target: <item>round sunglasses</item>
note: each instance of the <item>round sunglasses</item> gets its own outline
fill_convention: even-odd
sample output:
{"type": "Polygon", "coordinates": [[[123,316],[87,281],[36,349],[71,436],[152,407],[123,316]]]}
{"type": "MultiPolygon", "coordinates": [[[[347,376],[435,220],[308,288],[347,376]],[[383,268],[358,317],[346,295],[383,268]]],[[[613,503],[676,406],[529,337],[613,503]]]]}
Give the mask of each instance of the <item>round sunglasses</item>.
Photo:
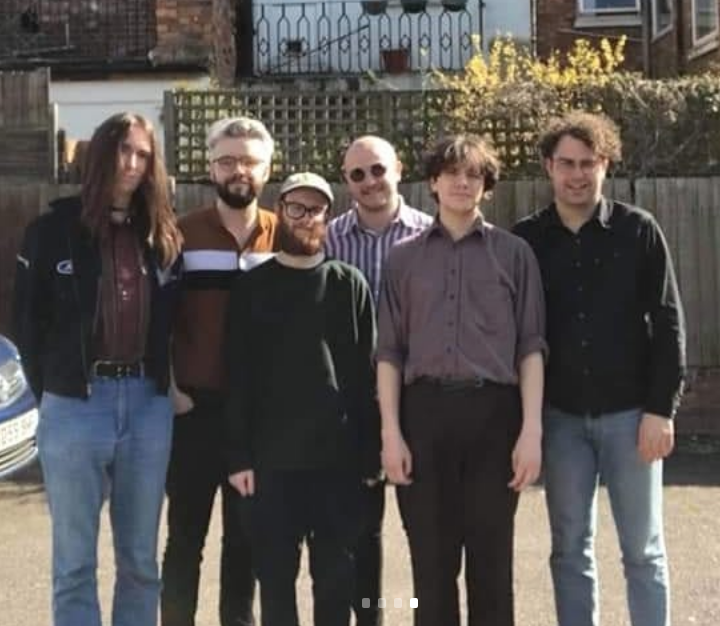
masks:
{"type": "Polygon", "coordinates": [[[387,172],[387,167],[380,163],[375,163],[367,169],[358,167],[350,170],[347,175],[350,180],[356,183],[362,182],[369,175],[376,179],[384,176],[387,172]]]}

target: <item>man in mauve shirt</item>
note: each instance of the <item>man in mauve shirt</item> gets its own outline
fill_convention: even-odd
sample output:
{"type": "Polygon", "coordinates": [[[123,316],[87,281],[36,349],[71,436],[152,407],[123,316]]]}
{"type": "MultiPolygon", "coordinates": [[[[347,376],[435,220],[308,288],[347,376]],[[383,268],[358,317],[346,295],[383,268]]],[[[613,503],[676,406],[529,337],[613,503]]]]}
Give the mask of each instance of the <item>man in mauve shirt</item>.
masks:
{"type": "Polygon", "coordinates": [[[380,300],[378,358],[378,390],[382,419],[382,461],[389,480],[398,485],[398,502],[409,542],[417,606],[415,626],[460,626],[457,580],[464,547],[469,626],[513,626],[512,556],[515,514],[519,492],[538,478],[541,461],[541,420],[544,338],[544,303],[539,271],[531,248],[519,238],[486,222],[480,210],[481,199],[496,184],[500,164],[494,152],[479,137],[459,135],[439,141],[427,157],[426,172],[440,212],[433,226],[394,247],[388,257],[380,300]]]}

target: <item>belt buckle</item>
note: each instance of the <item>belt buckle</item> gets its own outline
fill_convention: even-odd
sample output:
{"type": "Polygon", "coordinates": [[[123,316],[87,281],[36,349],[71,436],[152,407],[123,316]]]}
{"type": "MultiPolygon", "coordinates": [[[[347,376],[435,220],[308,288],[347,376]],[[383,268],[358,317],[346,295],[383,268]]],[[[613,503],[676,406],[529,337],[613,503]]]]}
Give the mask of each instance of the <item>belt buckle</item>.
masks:
{"type": "Polygon", "coordinates": [[[458,391],[481,388],[485,385],[485,379],[481,377],[469,379],[449,379],[443,382],[442,386],[449,391],[458,391]]]}
{"type": "Polygon", "coordinates": [[[144,376],[144,364],[142,361],[138,363],[123,363],[103,360],[99,360],[92,363],[92,370],[93,375],[101,377],[118,379],[128,377],[137,376],[141,377],[144,376]],[[99,374],[98,370],[103,367],[108,368],[112,372],[105,374],[99,374]]]}

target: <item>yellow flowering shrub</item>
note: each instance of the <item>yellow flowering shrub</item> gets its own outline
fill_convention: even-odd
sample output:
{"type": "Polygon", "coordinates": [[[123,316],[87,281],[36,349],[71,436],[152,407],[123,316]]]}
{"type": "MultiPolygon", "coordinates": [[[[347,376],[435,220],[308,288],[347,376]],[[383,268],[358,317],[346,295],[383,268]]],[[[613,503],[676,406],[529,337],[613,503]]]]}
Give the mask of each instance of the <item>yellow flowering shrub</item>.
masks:
{"type": "Polygon", "coordinates": [[[586,90],[604,86],[621,71],[626,40],[623,36],[613,43],[604,38],[596,45],[585,39],[577,39],[571,49],[563,54],[556,52],[545,59],[537,58],[509,37],[500,37],[493,42],[488,53],[483,53],[479,39],[474,40],[475,52],[460,74],[434,72],[434,78],[439,87],[451,91],[455,96],[445,99],[441,116],[444,130],[473,132],[491,135],[508,168],[532,173],[536,165],[535,146],[538,131],[549,117],[580,107],[596,110],[603,109],[598,104],[589,102],[585,95],[586,90]]]}

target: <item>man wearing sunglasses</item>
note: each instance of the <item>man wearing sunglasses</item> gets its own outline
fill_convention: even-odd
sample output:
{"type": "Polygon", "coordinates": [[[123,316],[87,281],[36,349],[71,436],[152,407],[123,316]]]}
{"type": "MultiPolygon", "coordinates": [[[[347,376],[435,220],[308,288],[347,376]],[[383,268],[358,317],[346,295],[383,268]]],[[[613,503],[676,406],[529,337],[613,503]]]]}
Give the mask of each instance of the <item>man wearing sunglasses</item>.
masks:
{"type": "Polygon", "coordinates": [[[238,277],[231,288],[226,335],[228,397],[225,440],[230,482],[243,498],[260,589],[263,626],[286,626],[298,623],[295,588],[302,542],[308,539],[316,626],[348,626],[354,577],[353,554],[357,540],[361,483],[379,472],[379,417],[375,400],[373,356],[375,343],[375,313],[368,283],[356,268],[325,256],[326,223],[334,194],[325,179],[309,172],[292,175],[282,184],[278,206],[279,252],[276,257],[238,277]]]}
{"type": "MultiPolygon", "coordinates": [[[[427,228],[433,222],[430,216],[406,205],[398,190],[403,168],[392,145],[384,139],[374,136],[364,136],[355,140],[346,151],[343,163],[343,175],[353,202],[352,208],[329,223],[326,247],[328,255],[354,265],[362,272],[370,284],[374,301],[378,302],[381,274],[389,249],[398,241],[427,228]]],[[[377,604],[381,594],[382,548],[381,533],[385,504],[385,486],[383,481],[371,481],[363,491],[363,509],[364,524],[356,555],[356,591],[353,604],[358,626],[381,626],[383,613],[377,604]]]]}

